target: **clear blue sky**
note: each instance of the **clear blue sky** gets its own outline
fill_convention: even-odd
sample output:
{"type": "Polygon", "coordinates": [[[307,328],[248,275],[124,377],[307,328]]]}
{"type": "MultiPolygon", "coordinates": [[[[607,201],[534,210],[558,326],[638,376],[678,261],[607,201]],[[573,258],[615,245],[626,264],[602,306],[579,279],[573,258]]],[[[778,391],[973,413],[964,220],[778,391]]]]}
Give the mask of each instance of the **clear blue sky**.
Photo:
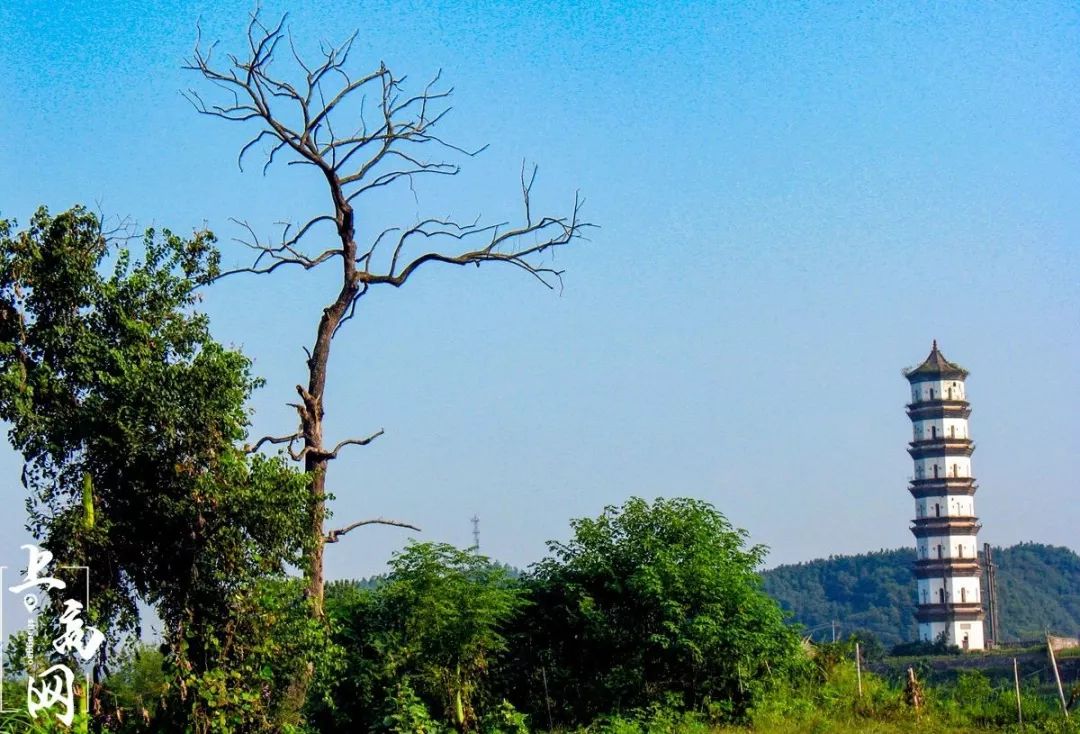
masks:
{"type": "MultiPolygon", "coordinates": [[[[403,290],[374,295],[335,343],[328,413],[331,438],[387,430],[375,444],[338,461],[330,476],[340,522],[383,514],[420,524],[427,539],[470,544],[470,515],[480,514],[483,551],[518,566],[540,558],[546,539],[565,537],[569,520],[633,496],[688,495],[709,500],[771,550],[770,564],[911,544],[904,367],[921,361],[936,337],[946,356],[968,367],[982,540],[1002,545],[1030,539],[1079,547],[1080,397],[1080,12],[1075,3],[958,3],[624,4],[408,3],[297,3],[290,25],[304,48],[360,30],[354,61],[361,70],[385,63],[419,82],[440,69],[457,91],[444,134],[461,145],[491,144],[456,180],[385,198],[362,224],[407,223],[430,213],[499,220],[518,214],[517,175],[523,157],[541,163],[535,207],[559,213],[581,189],[589,219],[601,225],[588,242],[558,255],[568,274],[561,297],[506,269],[430,270],[403,290]]],[[[201,16],[205,35],[237,49],[249,4],[241,2],[82,3],[11,0],[0,5],[0,215],[24,222],[39,203],[58,211],[78,202],[186,233],[205,223],[220,234],[229,262],[243,261],[229,217],[244,218],[267,234],[278,219],[299,219],[326,206],[319,182],[292,169],[239,172],[234,161],[245,131],[195,114],[178,92],[199,80],[180,70],[201,16]]],[[[258,433],[291,431],[290,401],[325,293],[319,275],[283,272],[270,278],[239,278],[213,287],[206,301],[219,339],[244,346],[269,382],[255,402],[258,433]]],[[[407,533],[377,527],[355,533],[327,551],[331,577],[377,573],[407,533]]],[[[0,563],[19,565],[23,499],[16,458],[7,450],[0,461],[0,563]]],[[[268,17],[287,7],[268,1],[268,17]]]]}

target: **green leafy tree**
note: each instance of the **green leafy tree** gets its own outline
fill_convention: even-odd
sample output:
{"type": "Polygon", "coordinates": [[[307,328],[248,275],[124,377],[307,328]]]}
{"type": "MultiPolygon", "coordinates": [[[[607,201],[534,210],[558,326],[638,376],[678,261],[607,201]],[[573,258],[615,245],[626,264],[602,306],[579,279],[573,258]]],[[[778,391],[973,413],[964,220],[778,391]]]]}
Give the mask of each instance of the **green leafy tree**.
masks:
{"type": "Polygon", "coordinates": [[[401,662],[424,692],[436,699],[459,729],[472,729],[476,721],[475,705],[485,677],[497,655],[506,649],[506,641],[500,629],[522,604],[521,590],[505,571],[477,553],[438,543],[413,543],[391,560],[390,581],[378,591],[386,614],[397,622],[391,631],[401,662]]]}
{"type": "Polygon", "coordinates": [[[742,714],[764,687],[800,657],[797,636],[786,626],[779,606],[762,592],[756,572],[766,553],[764,546],[746,546],[746,532],[733,528],[726,518],[707,503],[692,499],[658,499],[652,503],[635,497],[620,507],[608,506],[599,518],[573,520],[573,538],[567,542],[549,542],[550,556],[535,566],[527,581],[533,606],[514,645],[521,657],[514,664],[530,677],[516,684],[514,696],[527,701],[534,716],[544,718],[549,708],[563,721],[585,723],[601,714],[642,707],[677,696],[687,708],[705,708],[711,701],[713,712],[735,716],[742,714]],[[545,691],[545,701],[537,701],[531,691],[545,691]]]}
{"type": "MultiPolygon", "coordinates": [[[[140,258],[108,236],[95,215],[80,207],[54,217],[39,209],[25,231],[15,233],[11,222],[0,223],[0,416],[11,424],[10,440],[25,458],[23,480],[29,492],[29,528],[58,559],[90,565],[90,622],[107,631],[114,642],[139,631],[138,600],[152,604],[164,624],[172,703],[166,712],[173,726],[202,731],[256,730],[274,726],[271,690],[297,674],[289,660],[304,659],[301,649],[291,659],[269,642],[287,617],[300,623],[311,616],[299,591],[290,595],[288,613],[262,614],[266,602],[279,601],[272,589],[287,563],[298,563],[306,548],[307,479],[279,459],[246,453],[247,399],[258,383],[245,356],[212,340],[206,317],[196,312],[197,288],[218,274],[213,235],[201,231],[188,240],[167,232],[146,232],[140,258]]],[[[108,672],[110,647],[102,647],[94,671],[98,687],[108,672]]],[[[283,640],[299,639],[292,628],[283,640]]]]}
{"type": "Polygon", "coordinates": [[[521,587],[505,569],[474,552],[439,543],[413,543],[390,560],[391,571],[382,583],[366,590],[352,584],[333,584],[328,587],[327,609],[335,628],[336,641],[346,652],[346,663],[332,694],[338,710],[317,706],[314,720],[322,731],[370,730],[398,726],[409,720],[414,728],[429,717],[461,731],[474,730],[484,715],[514,718],[492,693],[491,677],[508,645],[502,629],[524,604],[521,587]]]}

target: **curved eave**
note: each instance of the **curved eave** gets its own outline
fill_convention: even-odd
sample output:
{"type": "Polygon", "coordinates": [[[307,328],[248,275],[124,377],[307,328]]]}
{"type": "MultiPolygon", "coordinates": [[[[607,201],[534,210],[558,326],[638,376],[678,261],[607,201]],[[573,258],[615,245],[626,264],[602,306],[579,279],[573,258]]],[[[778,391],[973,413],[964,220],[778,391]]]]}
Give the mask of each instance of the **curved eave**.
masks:
{"type": "Polygon", "coordinates": [[[904,375],[911,385],[930,381],[946,381],[950,380],[961,381],[965,380],[969,373],[967,370],[952,363],[950,367],[939,369],[933,369],[925,371],[921,371],[923,366],[918,367],[905,372],[904,375]]]}
{"type": "Polygon", "coordinates": [[[961,496],[971,496],[975,494],[978,488],[973,477],[943,477],[941,478],[919,479],[911,480],[908,489],[914,498],[918,499],[927,497],[956,495],[961,496]]]}
{"type": "Polygon", "coordinates": [[[967,536],[974,537],[982,527],[975,518],[922,518],[914,521],[914,523],[909,529],[916,538],[967,536]]]}
{"type": "Polygon", "coordinates": [[[907,414],[912,421],[948,418],[959,418],[966,419],[970,417],[971,411],[970,403],[962,400],[939,400],[935,400],[910,403],[906,405],[907,414]]]}
{"type": "Polygon", "coordinates": [[[909,442],[908,454],[914,459],[937,457],[970,457],[975,449],[975,443],[969,439],[964,439],[949,437],[935,437],[937,438],[909,442]]]}
{"type": "Polygon", "coordinates": [[[946,604],[921,604],[917,606],[915,615],[918,622],[949,621],[981,621],[984,617],[983,610],[980,603],[950,603],[946,604]]]}
{"type": "Polygon", "coordinates": [[[979,577],[981,573],[981,567],[977,559],[967,559],[950,558],[946,559],[919,559],[914,562],[913,569],[915,577],[921,579],[948,577],[979,577]]]}

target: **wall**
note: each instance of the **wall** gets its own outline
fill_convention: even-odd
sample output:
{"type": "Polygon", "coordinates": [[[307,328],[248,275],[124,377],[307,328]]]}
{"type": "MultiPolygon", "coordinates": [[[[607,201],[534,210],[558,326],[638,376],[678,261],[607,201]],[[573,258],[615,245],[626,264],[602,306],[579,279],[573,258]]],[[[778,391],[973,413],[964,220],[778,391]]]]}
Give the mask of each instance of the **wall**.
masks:
{"type": "Polygon", "coordinates": [[[969,495],[960,495],[956,496],[936,496],[916,499],[916,518],[931,517],[974,517],[974,497],[969,495]]]}
{"type": "Polygon", "coordinates": [[[928,642],[934,642],[943,630],[947,632],[947,643],[963,647],[963,639],[966,634],[968,638],[968,650],[980,650],[985,648],[984,629],[983,623],[979,621],[964,622],[956,621],[954,622],[939,622],[923,623],[919,625],[919,639],[928,642]]]}
{"type": "Polygon", "coordinates": [[[916,383],[911,386],[911,392],[912,402],[923,402],[940,399],[950,399],[950,388],[952,400],[966,400],[963,380],[937,380],[916,383]]]}
{"type": "Polygon", "coordinates": [[[977,558],[977,537],[973,535],[968,536],[933,536],[917,539],[918,557],[923,560],[938,558],[937,545],[941,546],[941,558],[977,558]]]}
{"type": "Polygon", "coordinates": [[[919,579],[917,586],[917,598],[920,604],[934,604],[941,603],[941,592],[943,588],[945,603],[981,603],[981,593],[978,577],[947,577],[944,578],[919,579]]]}
{"type": "Polygon", "coordinates": [[[953,477],[972,477],[971,457],[953,456],[945,457],[930,457],[914,460],[915,479],[928,479],[935,478],[934,465],[938,467],[936,476],[940,478],[953,477]]]}
{"type": "Polygon", "coordinates": [[[928,440],[935,437],[932,428],[936,428],[936,437],[942,437],[969,438],[968,420],[961,418],[939,418],[913,421],[913,440],[928,440]]]}

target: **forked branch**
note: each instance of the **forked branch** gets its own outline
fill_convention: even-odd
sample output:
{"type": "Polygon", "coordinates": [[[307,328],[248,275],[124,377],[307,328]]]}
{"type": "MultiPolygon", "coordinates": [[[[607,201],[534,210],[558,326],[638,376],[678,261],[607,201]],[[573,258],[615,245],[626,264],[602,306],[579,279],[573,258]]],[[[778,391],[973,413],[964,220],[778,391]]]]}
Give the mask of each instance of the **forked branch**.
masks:
{"type": "Polygon", "coordinates": [[[257,441],[254,445],[248,445],[244,447],[245,452],[250,454],[258,452],[263,445],[270,444],[274,445],[285,444],[291,445],[302,437],[302,431],[298,431],[294,433],[284,436],[277,437],[271,436],[264,436],[257,441]]]}

